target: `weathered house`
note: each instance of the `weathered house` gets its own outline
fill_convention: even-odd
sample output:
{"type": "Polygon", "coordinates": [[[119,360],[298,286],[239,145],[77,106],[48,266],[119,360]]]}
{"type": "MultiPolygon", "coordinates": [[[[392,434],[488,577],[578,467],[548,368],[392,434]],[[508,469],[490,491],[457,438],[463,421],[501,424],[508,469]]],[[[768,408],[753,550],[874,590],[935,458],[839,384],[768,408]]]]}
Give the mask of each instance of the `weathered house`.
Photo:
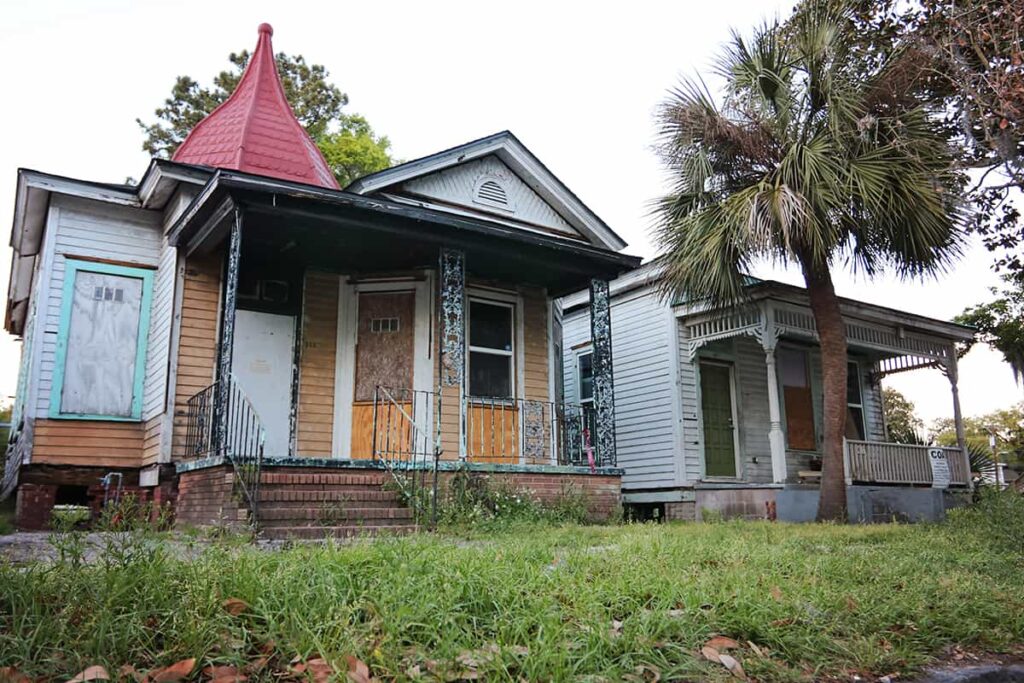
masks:
{"type": "Polygon", "coordinates": [[[619,252],[626,244],[509,132],[494,135],[363,178],[343,191],[287,104],[274,64],[270,26],[262,25],[256,50],[234,94],[195,128],[170,161],[154,159],[138,185],[111,185],[20,170],[12,237],[14,254],[4,327],[23,339],[22,362],[3,484],[18,496],[18,524],[25,528],[44,527],[54,503],[97,504],[115,488],[158,501],[175,501],[179,521],[217,524],[251,514],[277,535],[315,535],[411,524],[411,513],[384,483],[460,468],[492,473],[551,497],[569,486],[584,493],[596,517],[618,505],[621,470],[616,468],[610,356],[597,354],[596,410],[561,400],[561,322],[555,298],[587,287],[594,297],[595,348],[608,333],[607,282],[639,263],[619,252]]]}
{"type": "MultiPolygon", "coordinates": [[[[651,262],[611,283],[612,346],[618,465],[624,469],[623,502],[659,511],[671,519],[695,519],[710,511],[728,516],[765,517],[799,520],[814,518],[819,480],[822,400],[820,351],[806,293],[802,288],[750,278],[747,306],[715,309],[701,303],[665,300],[659,293],[659,261],[651,262]]],[[[849,346],[848,408],[845,459],[850,515],[855,520],[937,518],[971,483],[958,397],[955,344],[973,338],[970,328],[848,299],[842,301],[849,346]],[[950,380],[960,448],[937,449],[888,443],[882,408],[880,380],[888,374],[932,368],[943,371],[950,380]]],[[[593,397],[593,343],[585,292],[563,299],[565,400],[586,405],[593,397]]]]}

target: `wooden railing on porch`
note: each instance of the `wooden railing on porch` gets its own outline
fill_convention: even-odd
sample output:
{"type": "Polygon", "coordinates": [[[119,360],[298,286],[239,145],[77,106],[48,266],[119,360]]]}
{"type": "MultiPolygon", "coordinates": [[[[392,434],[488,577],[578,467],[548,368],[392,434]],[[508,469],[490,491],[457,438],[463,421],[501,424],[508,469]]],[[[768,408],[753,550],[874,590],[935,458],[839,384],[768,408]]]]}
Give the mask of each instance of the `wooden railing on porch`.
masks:
{"type": "Polygon", "coordinates": [[[930,486],[934,483],[930,452],[936,448],[944,453],[949,464],[950,486],[970,486],[971,477],[966,457],[961,449],[946,447],[942,448],[925,446],[852,440],[846,440],[844,450],[846,474],[849,483],[901,484],[930,486]]]}

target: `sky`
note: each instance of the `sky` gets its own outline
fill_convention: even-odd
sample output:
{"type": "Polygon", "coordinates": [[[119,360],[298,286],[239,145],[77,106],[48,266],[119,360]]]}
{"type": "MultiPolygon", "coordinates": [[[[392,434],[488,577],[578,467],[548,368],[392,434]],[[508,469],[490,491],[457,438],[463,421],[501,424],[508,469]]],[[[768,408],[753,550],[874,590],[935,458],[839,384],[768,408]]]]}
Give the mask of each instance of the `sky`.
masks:
{"type": "MultiPolygon", "coordinates": [[[[117,182],[142,175],[148,162],[135,118],[150,121],[178,75],[190,75],[204,83],[226,66],[228,53],[254,47],[260,22],[274,25],[274,48],[326,66],[334,82],[351,97],[348,111],[364,114],[377,131],[389,136],[396,157],[408,160],[508,128],[630,244],[626,252],[651,258],[656,252],[649,236],[649,203],[665,189],[664,176],[652,149],[654,108],[682,76],[708,75],[713,59],[733,28],[746,31],[768,17],[789,14],[792,2],[721,0],[714,2],[536,2],[496,3],[433,1],[346,3],[282,2],[156,2],[105,0],[0,0],[0,221],[12,216],[17,168],[22,167],[91,180],[117,182]]],[[[945,320],[985,298],[997,280],[989,253],[974,243],[952,272],[938,280],[913,284],[883,277],[872,282],[839,273],[836,288],[843,295],[945,320]]],[[[980,345],[961,361],[960,397],[966,415],[981,414],[1019,402],[1024,394],[997,353],[980,345]]],[[[949,383],[938,371],[928,369],[886,379],[911,399],[925,420],[952,415],[949,383]]],[[[10,397],[15,388],[20,343],[0,332],[0,397],[10,397]]],[[[800,284],[799,273],[764,266],[753,274],[800,284]]],[[[0,255],[0,282],[7,283],[11,253],[5,242],[0,255]]]]}

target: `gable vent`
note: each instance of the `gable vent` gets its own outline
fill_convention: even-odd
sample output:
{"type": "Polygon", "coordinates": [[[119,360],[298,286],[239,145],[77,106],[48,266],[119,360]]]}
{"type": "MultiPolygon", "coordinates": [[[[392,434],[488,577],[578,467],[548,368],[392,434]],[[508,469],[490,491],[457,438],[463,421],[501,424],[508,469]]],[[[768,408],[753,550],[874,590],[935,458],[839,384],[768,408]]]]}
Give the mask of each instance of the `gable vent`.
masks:
{"type": "Polygon", "coordinates": [[[508,197],[505,188],[499,183],[492,179],[488,179],[478,185],[475,199],[480,203],[505,209],[510,209],[508,197]]]}

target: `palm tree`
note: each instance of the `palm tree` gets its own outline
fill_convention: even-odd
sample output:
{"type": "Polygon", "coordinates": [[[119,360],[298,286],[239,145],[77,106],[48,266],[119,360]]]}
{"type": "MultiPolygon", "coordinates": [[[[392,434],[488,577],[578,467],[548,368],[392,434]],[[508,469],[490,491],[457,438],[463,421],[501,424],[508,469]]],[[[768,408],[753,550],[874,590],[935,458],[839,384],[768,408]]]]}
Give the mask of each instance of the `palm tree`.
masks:
{"type": "Polygon", "coordinates": [[[847,349],[845,330],[832,278],[833,269],[844,264],[870,277],[886,267],[905,277],[918,277],[943,270],[960,252],[964,222],[958,191],[963,184],[935,111],[928,108],[922,81],[927,68],[922,54],[895,46],[886,52],[862,49],[852,29],[847,5],[806,0],[789,20],[760,26],[749,41],[734,33],[715,70],[726,84],[719,104],[701,81],[685,80],[659,108],[659,152],[670,174],[671,190],[655,204],[655,238],[665,257],[664,294],[729,306],[744,300],[744,272],[760,259],[798,265],[803,273],[820,343],[823,371],[823,470],[818,520],[846,520],[846,503],[842,451],[846,415],[847,349]]]}

